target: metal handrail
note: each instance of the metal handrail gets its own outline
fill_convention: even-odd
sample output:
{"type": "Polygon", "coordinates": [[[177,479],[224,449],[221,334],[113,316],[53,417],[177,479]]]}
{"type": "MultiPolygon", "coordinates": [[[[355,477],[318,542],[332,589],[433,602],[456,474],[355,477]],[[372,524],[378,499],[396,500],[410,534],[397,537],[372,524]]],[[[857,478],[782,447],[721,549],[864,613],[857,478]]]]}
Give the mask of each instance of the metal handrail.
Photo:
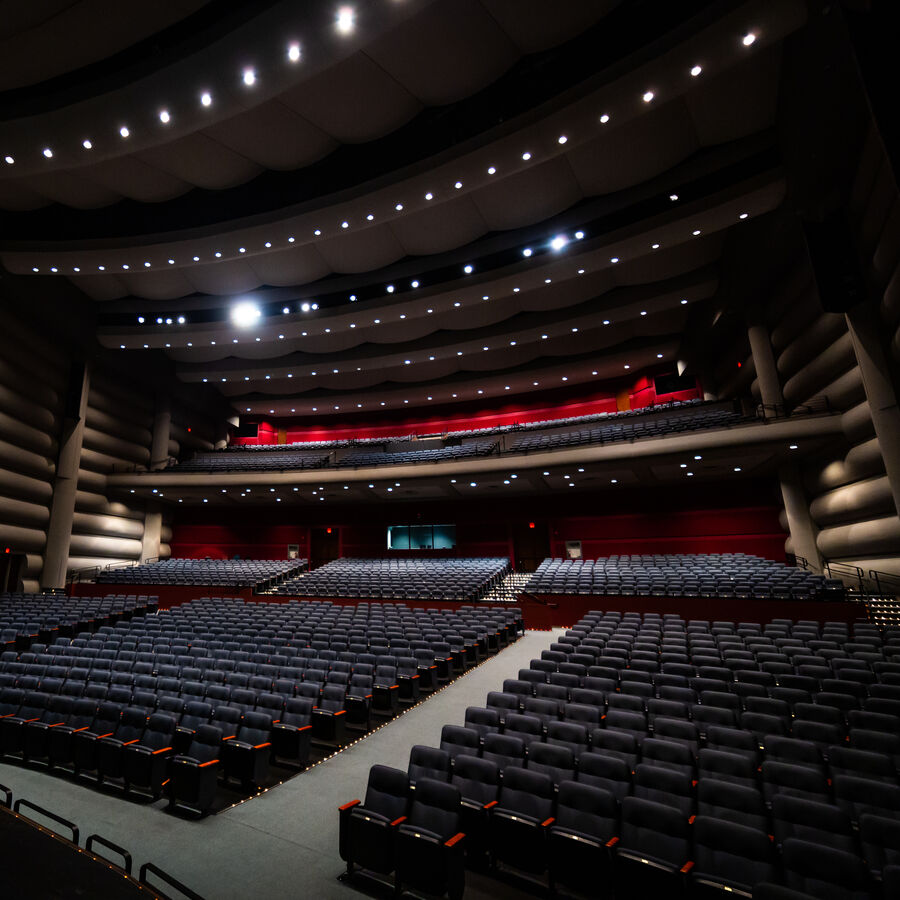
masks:
{"type": "Polygon", "coordinates": [[[191,900],[205,900],[201,896],[186,886],[164,870],[150,862],[146,862],[140,867],[138,881],[150,888],[160,897],[168,897],[168,895],[161,893],[159,888],[150,884],[146,877],[147,873],[150,872],[191,900]]]}
{"type": "MultiPolygon", "coordinates": [[[[75,824],[39,806],[24,798],[19,798],[15,803],[13,807],[13,812],[19,814],[22,806],[25,806],[38,813],[58,823],[71,830],[72,834],[71,842],[78,847],[79,837],[79,829],[75,824]]],[[[22,814],[26,818],[31,818],[22,814]]]]}

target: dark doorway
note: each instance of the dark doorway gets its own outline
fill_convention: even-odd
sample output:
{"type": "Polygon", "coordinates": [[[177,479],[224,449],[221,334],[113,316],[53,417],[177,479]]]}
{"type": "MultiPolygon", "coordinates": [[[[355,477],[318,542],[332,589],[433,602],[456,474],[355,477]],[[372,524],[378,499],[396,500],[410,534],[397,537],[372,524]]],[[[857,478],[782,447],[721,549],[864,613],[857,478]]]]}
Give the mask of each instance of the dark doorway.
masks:
{"type": "Polygon", "coordinates": [[[514,522],[512,528],[515,569],[520,572],[534,572],[542,560],[550,555],[550,544],[548,527],[546,522],[537,521],[533,522],[514,522]]]}
{"type": "Polygon", "coordinates": [[[315,569],[340,557],[340,545],[339,528],[335,526],[325,526],[323,527],[312,527],[310,535],[310,545],[309,568],[315,569]]]}
{"type": "Polygon", "coordinates": [[[8,548],[4,548],[0,558],[0,593],[22,591],[22,575],[25,569],[26,558],[24,553],[14,553],[8,548]]]}

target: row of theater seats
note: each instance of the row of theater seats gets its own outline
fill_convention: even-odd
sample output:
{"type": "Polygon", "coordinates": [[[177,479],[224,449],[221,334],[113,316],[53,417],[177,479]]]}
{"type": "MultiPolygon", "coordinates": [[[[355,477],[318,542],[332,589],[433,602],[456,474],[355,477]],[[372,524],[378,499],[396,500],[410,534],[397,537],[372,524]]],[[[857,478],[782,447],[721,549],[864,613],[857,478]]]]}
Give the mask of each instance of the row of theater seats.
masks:
{"type": "Polygon", "coordinates": [[[594,560],[550,558],[544,559],[526,585],[526,591],[542,594],[585,594],[589,595],[695,597],[727,599],[798,600],[844,600],[845,590],[842,582],[782,563],[742,553],[724,554],[640,554],[605,557],[594,560]]]}
{"type": "Polygon", "coordinates": [[[406,464],[410,463],[465,459],[489,455],[497,449],[497,441],[474,441],[470,443],[439,448],[413,449],[402,451],[392,451],[376,452],[372,451],[352,453],[338,460],[337,465],[343,467],[355,467],[406,464]]]}
{"type": "MultiPolygon", "coordinates": [[[[476,861],[487,852],[497,862],[562,881],[619,875],[633,867],[669,881],[661,896],[670,896],[687,883],[749,894],[757,883],[776,879],[820,897],[895,897],[900,852],[900,634],[864,624],[776,621],[769,624],[683,621],[679,617],[592,612],[488,698],[485,706],[467,708],[464,725],[446,724],[439,748],[413,746],[407,776],[414,786],[427,779],[456,785],[469,812],[465,842],[476,861]],[[578,839],[554,834],[550,817],[559,816],[561,803],[578,839]],[[587,855],[575,866],[562,848],[587,855]]],[[[390,823],[384,823],[382,840],[389,840],[390,823]]]]}
{"type": "Polygon", "coordinates": [[[171,468],[181,472],[257,471],[295,469],[318,469],[328,465],[329,454],[304,452],[296,450],[286,450],[282,445],[264,453],[240,448],[226,452],[214,452],[198,453],[188,460],[175,463],[171,468]]]}
{"type": "Polygon", "coordinates": [[[58,594],[3,593],[0,597],[0,650],[25,649],[33,640],[49,641],[60,635],[73,634],[84,629],[111,623],[157,609],[158,597],[119,594],[102,597],[63,597],[58,594]]]}
{"type": "MultiPolygon", "coordinates": [[[[489,455],[498,448],[498,441],[484,440],[442,447],[414,448],[411,435],[390,437],[327,441],[298,442],[282,445],[232,445],[220,451],[197,453],[191,459],[174,464],[175,470],[187,472],[207,471],[313,469],[328,467],[331,455],[315,451],[383,446],[382,451],[364,449],[336,459],[335,464],[340,467],[381,466],[433,461],[463,459],[489,455]],[[389,451],[385,446],[400,442],[411,443],[409,450],[389,451]]],[[[517,431],[529,431],[627,419],[631,421],[565,433],[522,437],[507,447],[512,452],[526,452],[530,450],[599,442],[606,443],[707,428],[727,427],[755,420],[725,409],[718,408],[640,422],[634,420],[661,411],[699,405],[702,401],[684,401],[635,410],[589,415],[505,426],[449,432],[443,437],[453,440],[517,431]]]]}
{"type": "Polygon", "coordinates": [[[463,431],[448,432],[446,437],[463,437],[474,434],[501,433],[538,430],[607,421],[617,421],[657,414],[661,412],[705,405],[703,400],[696,399],[681,401],[673,401],[640,408],[588,414],[577,416],[552,419],[463,431]]]}
{"type": "MultiPolygon", "coordinates": [[[[580,416],[480,428],[450,431],[443,436],[451,438],[463,438],[478,435],[506,433],[512,431],[535,430],[581,424],[612,419],[622,419],[654,414],[663,411],[687,408],[702,405],[705,401],[695,399],[682,401],[674,401],[636,409],[588,414],[580,416]]],[[[291,442],[287,444],[230,445],[217,453],[264,452],[290,450],[338,449],[349,447],[379,445],[413,440],[416,435],[393,435],[380,437],[291,442]]]]}
{"type": "Polygon", "coordinates": [[[306,570],[308,563],[307,559],[271,560],[221,560],[172,558],[128,567],[122,567],[102,572],[94,579],[99,583],[122,583],[197,586],[254,587],[293,576],[306,570]]]}
{"type": "Polygon", "coordinates": [[[298,596],[473,601],[481,598],[500,582],[509,570],[509,558],[493,558],[421,559],[372,559],[340,558],[300,577],[288,580],[276,586],[270,593],[298,596]]]}
{"type": "Polygon", "coordinates": [[[250,789],[266,780],[270,759],[302,767],[308,764],[311,740],[335,747],[348,742],[348,730],[367,731],[373,715],[390,718],[404,702],[415,702],[422,691],[436,688],[517,637],[522,627],[520,609],[487,607],[426,611],[393,604],[340,607],[325,602],[247,603],[238,599],[208,598],[145,617],[138,617],[48,645],[36,643],[27,651],[0,653],[0,753],[12,759],[35,760],[118,779],[158,795],[165,778],[170,778],[170,799],[205,811],[214,800],[216,777],[237,778],[250,789]],[[166,761],[180,755],[195,761],[177,760],[182,774],[175,778],[166,761]],[[121,749],[134,740],[151,752],[127,751],[121,749]]]}
{"type": "Polygon", "coordinates": [[[371,768],[364,801],[353,800],[340,807],[340,854],[351,876],[357,867],[384,877],[393,874],[397,894],[407,886],[459,900],[465,891],[465,867],[505,864],[533,876],[546,877],[551,896],[559,884],[593,897],[708,896],[726,894],[776,900],[866,900],[895,898],[900,890],[900,821],[863,813],[859,823],[859,852],[878,866],[878,880],[873,879],[857,853],[839,848],[848,845],[821,828],[816,805],[785,795],[775,797],[771,820],[729,805],[730,783],[708,780],[698,782],[698,811],[689,818],[668,803],[633,794],[618,800],[607,788],[568,778],[555,785],[547,774],[524,768],[510,768],[501,775],[493,762],[465,755],[456,758],[450,782],[422,776],[414,783],[405,771],[378,765],[371,768]]]}
{"type": "Polygon", "coordinates": [[[683,415],[656,418],[645,421],[603,425],[560,433],[522,436],[511,442],[507,449],[513,453],[524,453],[587,444],[607,444],[702,430],[732,427],[758,421],[755,417],[745,416],[739,413],[722,409],[712,409],[683,415]]]}

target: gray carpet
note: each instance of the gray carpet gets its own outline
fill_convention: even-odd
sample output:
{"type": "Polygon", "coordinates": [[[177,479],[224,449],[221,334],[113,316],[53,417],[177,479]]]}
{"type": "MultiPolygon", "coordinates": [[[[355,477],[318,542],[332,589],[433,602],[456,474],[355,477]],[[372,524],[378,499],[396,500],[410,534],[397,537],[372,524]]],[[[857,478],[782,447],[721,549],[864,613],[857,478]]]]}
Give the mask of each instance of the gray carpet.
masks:
{"type": "MultiPolygon", "coordinates": [[[[345,868],[338,854],[338,805],[364,795],[369,766],[378,763],[406,768],[410,748],[417,743],[438,746],[441,727],[447,723],[462,724],[467,705],[483,705],[487,691],[499,689],[504,678],[512,677],[552,642],[553,632],[529,632],[513,645],[497,654],[393,721],[297,777],[203,821],[186,821],[164,811],[165,803],[125,799],[113,788],[103,791],[34,769],[0,763],[0,782],[12,789],[15,798],[24,797],[78,824],[83,838],[96,832],[130,850],[137,869],[145,860],[154,862],[208,900],[255,897],[271,899],[305,897],[329,898],[360,896],[357,890],[336,881],[345,868]]],[[[467,882],[467,898],[525,896],[490,879],[474,876],[467,882]]]]}

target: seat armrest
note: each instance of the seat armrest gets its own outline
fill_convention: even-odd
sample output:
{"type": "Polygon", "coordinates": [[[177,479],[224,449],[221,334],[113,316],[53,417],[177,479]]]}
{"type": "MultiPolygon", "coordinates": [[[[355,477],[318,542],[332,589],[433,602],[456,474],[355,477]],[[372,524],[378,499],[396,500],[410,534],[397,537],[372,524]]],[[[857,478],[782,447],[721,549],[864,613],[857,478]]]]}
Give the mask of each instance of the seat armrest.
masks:
{"type": "Polygon", "coordinates": [[[483,809],[487,810],[492,808],[498,804],[498,800],[494,800],[484,805],[483,809]]]}
{"type": "Polygon", "coordinates": [[[339,807],[339,811],[343,812],[352,808],[360,804],[361,803],[360,799],[355,799],[339,807]]]}
{"type": "Polygon", "coordinates": [[[455,835],[444,843],[446,847],[452,847],[465,838],[465,834],[461,832],[455,835]]]}
{"type": "Polygon", "coordinates": [[[548,827],[554,823],[555,819],[555,817],[551,817],[541,822],[541,826],[545,828],[548,827]]]}
{"type": "Polygon", "coordinates": [[[399,826],[399,825],[407,820],[407,816],[401,816],[395,820],[390,823],[390,826],[393,827],[399,826]]]}
{"type": "Polygon", "coordinates": [[[682,874],[686,874],[690,872],[690,871],[695,865],[694,861],[688,861],[681,867],[680,871],[682,874]]]}

